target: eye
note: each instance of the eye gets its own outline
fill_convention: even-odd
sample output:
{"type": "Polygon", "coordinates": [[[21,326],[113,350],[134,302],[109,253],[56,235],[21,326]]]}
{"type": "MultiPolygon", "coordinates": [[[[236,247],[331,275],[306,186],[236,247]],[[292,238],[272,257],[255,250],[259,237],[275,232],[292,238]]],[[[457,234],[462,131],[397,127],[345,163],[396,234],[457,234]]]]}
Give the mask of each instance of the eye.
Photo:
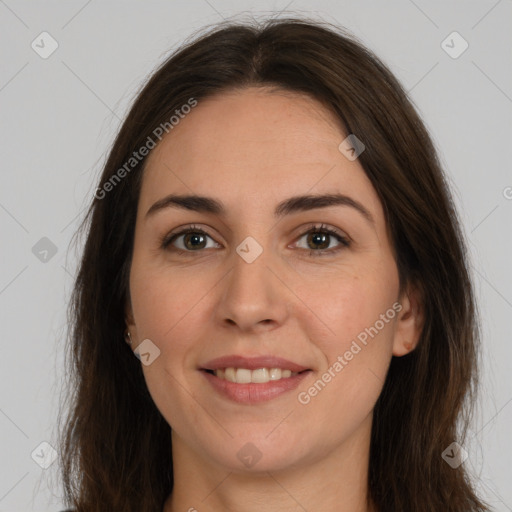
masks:
{"type": "MultiPolygon", "coordinates": [[[[298,239],[299,241],[305,237],[306,246],[302,246],[296,242],[295,246],[308,251],[311,256],[319,256],[330,255],[350,246],[349,240],[339,232],[322,224],[319,226],[310,226],[307,231],[303,232],[298,239]],[[332,247],[332,242],[337,242],[337,246],[332,247]]],[[[199,252],[203,249],[217,248],[221,247],[207,232],[196,226],[192,225],[175,233],[172,233],[163,237],[160,243],[162,249],[183,254],[195,252],[199,252]]]]}
{"type": "Polygon", "coordinates": [[[210,248],[220,247],[205,231],[195,226],[190,226],[178,232],[164,236],[161,242],[161,248],[163,249],[172,250],[168,247],[172,244],[175,250],[180,253],[198,251],[210,248]],[[209,238],[213,243],[207,246],[209,238]]]}
{"type": "Polygon", "coordinates": [[[306,247],[302,246],[301,248],[308,250],[311,256],[322,256],[332,254],[350,246],[349,240],[337,231],[323,225],[318,226],[312,226],[297,239],[300,240],[305,237],[306,247]],[[338,242],[337,246],[332,249],[331,242],[338,242]]]}

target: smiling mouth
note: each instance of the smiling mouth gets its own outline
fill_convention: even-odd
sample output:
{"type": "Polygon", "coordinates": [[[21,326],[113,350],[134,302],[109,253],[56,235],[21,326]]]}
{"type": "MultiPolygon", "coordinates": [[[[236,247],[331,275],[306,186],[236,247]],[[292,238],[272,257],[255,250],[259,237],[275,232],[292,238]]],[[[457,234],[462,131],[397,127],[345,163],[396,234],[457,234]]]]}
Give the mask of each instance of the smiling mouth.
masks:
{"type": "Polygon", "coordinates": [[[244,356],[237,354],[233,354],[220,357],[201,364],[198,368],[212,388],[221,396],[237,403],[249,405],[270,401],[290,392],[298,386],[313,370],[309,367],[281,357],[270,355],[244,356]]]}
{"type": "Polygon", "coordinates": [[[200,369],[202,373],[215,391],[221,396],[239,404],[252,405],[270,401],[288,393],[295,389],[313,371],[309,369],[293,372],[289,369],[275,368],[259,368],[251,369],[243,368],[228,367],[212,369],[200,369]]]}
{"type": "Polygon", "coordinates": [[[218,378],[232,383],[243,384],[263,384],[271,382],[279,381],[290,378],[309,371],[311,370],[304,370],[300,372],[293,372],[289,369],[273,368],[263,368],[253,369],[228,367],[211,370],[203,370],[218,378]]]}

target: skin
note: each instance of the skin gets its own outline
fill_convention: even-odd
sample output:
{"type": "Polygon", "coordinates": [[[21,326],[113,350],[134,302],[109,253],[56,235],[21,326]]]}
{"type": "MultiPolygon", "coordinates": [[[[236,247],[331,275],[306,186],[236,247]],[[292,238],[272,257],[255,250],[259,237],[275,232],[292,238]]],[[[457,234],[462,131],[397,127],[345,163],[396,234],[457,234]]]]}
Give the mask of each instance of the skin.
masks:
{"type": "Polygon", "coordinates": [[[411,286],[400,296],[398,273],[379,198],[357,159],[350,162],[337,148],[347,135],[335,117],[314,99],[296,93],[249,88],[202,100],[149,155],[139,200],[130,281],[130,300],[126,313],[134,347],[148,338],[161,352],[149,366],[142,365],[147,385],[154,402],[172,428],[174,490],[165,503],[164,512],[187,511],[284,511],[310,510],[359,512],[374,510],[366,498],[372,412],[383,385],[392,355],[402,356],[415,348],[421,331],[422,314],[417,291],[411,286]],[[203,362],[229,354],[281,356],[313,370],[296,389],[259,405],[238,404],[219,395],[197,369],[203,362]],[[308,390],[349,347],[358,334],[374,324],[397,301],[403,307],[307,405],[298,402],[298,393],[308,390]],[[343,193],[362,203],[376,221],[372,225],[352,206],[336,206],[292,213],[276,221],[272,213],[277,203],[294,195],[343,193]],[[170,193],[207,195],[225,203],[224,216],[168,207],[146,217],[149,207],[170,193]],[[192,224],[208,232],[207,247],[194,251],[183,235],[163,250],[159,238],[192,224]],[[352,242],[346,248],[332,235],[324,246],[307,236],[311,223],[333,227],[352,242]],[[235,250],[248,235],[261,245],[263,253],[249,265],[235,250]],[[249,441],[258,448],[262,458],[251,467],[245,467],[236,454],[249,441]],[[310,250],[324,252],[323,256],[310,255],[310,250]],[[181,256],[175,248],[189,251],[181,256]]]}

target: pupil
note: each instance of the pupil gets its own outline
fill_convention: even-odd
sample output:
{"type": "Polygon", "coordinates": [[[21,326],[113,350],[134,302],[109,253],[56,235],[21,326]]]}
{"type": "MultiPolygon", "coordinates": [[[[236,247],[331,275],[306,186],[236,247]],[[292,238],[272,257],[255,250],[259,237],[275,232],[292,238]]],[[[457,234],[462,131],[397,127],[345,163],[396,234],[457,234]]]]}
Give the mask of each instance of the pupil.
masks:
{"type": "Polygon", "coordinates": [[[201,243],[201,239],[203,239],[203,235],[199,234],[187,234],[185,238],[185,244],[188,248],[197,249],[201,243]],[[188,245],[188,242],[191,242],[191,246],[188,245]]]}
{"type": "Polygon", "coordinates": [[[313,239],[313,244],[319,244],[323,246],[319,248],[323,248],[328,247],[329,243],[325,241],[329,235],[328,235],[324,233],[317,233],[312,235],[311,235],[313,239]]]}

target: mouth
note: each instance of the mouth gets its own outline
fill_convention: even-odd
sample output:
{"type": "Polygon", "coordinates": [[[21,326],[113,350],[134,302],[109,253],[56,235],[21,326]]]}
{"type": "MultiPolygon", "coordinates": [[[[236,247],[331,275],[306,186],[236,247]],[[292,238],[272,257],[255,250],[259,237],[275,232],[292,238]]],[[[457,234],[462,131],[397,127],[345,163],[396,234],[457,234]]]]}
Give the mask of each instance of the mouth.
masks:
{"type": "Polygon", "coordinates": [[[281,358],[269,356],[250,358],[239,356],[226,356],[209,362],[199,369],[216,392],[223,397],[240,404],[255,404],[274,399],[296,388],[299,384],[312,370],[306,367],[281,358]]]}

